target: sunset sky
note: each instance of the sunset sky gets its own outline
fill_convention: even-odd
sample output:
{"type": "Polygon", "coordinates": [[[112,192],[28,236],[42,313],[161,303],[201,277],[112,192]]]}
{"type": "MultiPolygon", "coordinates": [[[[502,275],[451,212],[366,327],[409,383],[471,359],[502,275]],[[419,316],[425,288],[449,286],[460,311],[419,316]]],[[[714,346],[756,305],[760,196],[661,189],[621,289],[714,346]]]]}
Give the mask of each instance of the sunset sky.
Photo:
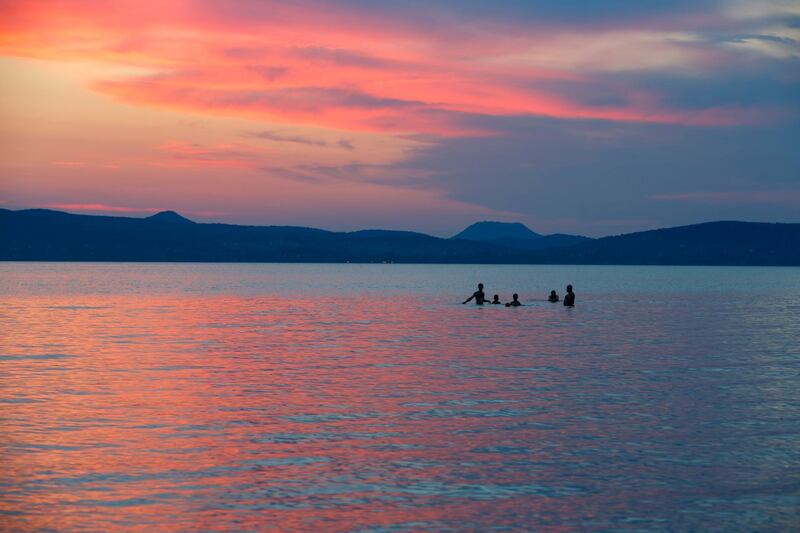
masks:
{"type": "Polygon", "coordinates": [[[638,0],[417,1],[363,0],[274,2],[267,0],[52,0],[0,0],[0,208],[48,207],[72,212],[139,216],[170,208],[199,221],[302,225],[341,230],[382,227],[449,235],[478,220],[520,221],[541,232],[579,233],[594,236],[719,219],[800,222],[800,0],[684,0],[649,2],[638,0]]]}

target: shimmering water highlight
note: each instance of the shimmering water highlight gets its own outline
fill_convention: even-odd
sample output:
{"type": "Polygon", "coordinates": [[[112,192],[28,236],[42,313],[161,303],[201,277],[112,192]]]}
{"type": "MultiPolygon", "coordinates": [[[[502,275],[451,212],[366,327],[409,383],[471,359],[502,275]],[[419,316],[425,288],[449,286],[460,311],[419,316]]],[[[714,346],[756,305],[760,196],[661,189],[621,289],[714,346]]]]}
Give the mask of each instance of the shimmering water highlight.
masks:
{"type": "Polygon", "coordinates": [[[314,530],[337,531],[504,530],[792,530],[800,523],[800,270],[630,267],[335,265],[15,264],[0,265],[2,305],[0,313],[0,522],[9,529],[108,530],[314,530]],[[459,306],[478,280],[486,283],[488,294],[520,292],[524,308],[459,306]],[[552,287],[562,292],[567,281],[576,285],[578,307],[569,309],[543,301],[552,287]]]}

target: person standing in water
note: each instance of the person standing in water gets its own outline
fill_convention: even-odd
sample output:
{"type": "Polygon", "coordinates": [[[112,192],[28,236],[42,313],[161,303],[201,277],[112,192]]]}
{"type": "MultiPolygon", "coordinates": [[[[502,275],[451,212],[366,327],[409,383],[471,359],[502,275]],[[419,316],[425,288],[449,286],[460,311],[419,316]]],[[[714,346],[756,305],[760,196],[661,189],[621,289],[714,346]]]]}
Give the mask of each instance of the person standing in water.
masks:
{"type": "Polygon", "coordinates": [[[551,292],[548,298],[548,301],[554,303],[559,301],[559,298],[555,290],[551,290],[551,292]]]}
{"type": "Polygon", "coordinates": [[[477,305],[483,305],[487,301],[485,295],[484,290],[484,286],[481,282],[478,285],[478,290],[461,304],[465,304],[469,302],[474,299],[477,305]]]}
{"type": "Polygon", "coordinates": [[[502,303],[499,298],[499,295],[495,294],[491,303],[491,304],[496,305],[501,305],[502,303]]]}
{"type": "Polygon", "coordinates": [[[567,285],[566,290],[567,292],[564,298],[563,303],[564,306],[573,307],[575,304],[575,295],[572,285],[567,285]]]}
{"type": "Polygon", "coordinates": [[[514,293],[512,297],[512,301],[505,304],[506,307],[511,307],[522,306],[521,302],[519,302],[517,293],[514,293]]]}

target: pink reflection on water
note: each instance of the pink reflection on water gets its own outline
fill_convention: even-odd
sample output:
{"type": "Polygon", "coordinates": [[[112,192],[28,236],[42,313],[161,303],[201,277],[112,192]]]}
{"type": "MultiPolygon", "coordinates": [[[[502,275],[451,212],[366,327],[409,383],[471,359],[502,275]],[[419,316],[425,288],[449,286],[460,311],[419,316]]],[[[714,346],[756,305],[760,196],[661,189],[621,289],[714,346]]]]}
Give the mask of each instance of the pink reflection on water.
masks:
{"type": "MultiPolygon", "coordinates": [[[[712,389],[691,398],[674,393],[678,383],[650,378],[675,368],[676,358],[642,358],[640,354],[674,335],[656,316],[611,333],[599,315],[591,318],[580,308],[569,310],[544,304],[515,309],[481,308],[411,300],[382,301],[376,298],[197,297],[145,296],[18,297],[5,302],[3,352],[2,483],[11,489],[0,504],[8,524],[26,529],[131,528],[169,530],[200,529],[321,529],[333,531],[396,526],[415,530],[540,524],[555,532],[593,523],[608,525],[636,500],[643,515],[681,507],[681,500],[704,491],[689,481],[698,467],[711,480],[728,474],[692,461],[674,446],[691,438],[706,447],[717,435],[703,432],[703,418],[714,414],[712,389]]],[[[690,335],[670,348],[676,355],[696,340],[690,335]]]]}

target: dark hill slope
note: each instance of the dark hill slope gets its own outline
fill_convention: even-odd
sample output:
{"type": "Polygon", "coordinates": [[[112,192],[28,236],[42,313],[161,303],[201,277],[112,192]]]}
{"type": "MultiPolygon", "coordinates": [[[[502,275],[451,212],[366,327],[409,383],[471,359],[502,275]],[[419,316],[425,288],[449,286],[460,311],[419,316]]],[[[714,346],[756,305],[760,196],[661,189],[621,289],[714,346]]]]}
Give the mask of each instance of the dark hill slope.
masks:
{"type": "Polygon", "coordinates": [[[146,218],[148,220],[156,222],[169,223],[194,224],[194,222],[173,211],[163,211],[146,218]]]}
{"type": "Polygon", "coordinates": [[[542,262],[580,264],[705,265],[770,265],[800,266],[800,224],[787,224],[722,221],[633,233],[592,240],[576,246],[540,252],[537,259],[542,262]]]}
{"type": "Polygon", "coordinates": [[[493,241],[501,239],[525,240],[534,239],[539,239],[541,235],[531,230],[523,224],[519,223],[511,223],[491,221],[482,221],[471,225],[456,235],[451,238],[458,239],[478,241],[493,241]]]}
{"type": "Polygon", "coordinates": [[[520,223],[512,223],[485,221],[472,224],[464,230],[453,237],[454,240],[466,240],[486,242],[499,246],[527,250],[539,250],[554,247],[560,247],[571,246],[588,241],[588,237],[562,234],[542,235],[531,230],[526,226],[520,223]]]}
{"type": "Polygon", "coordinates": [[[0,213],[0,260],[97,261],[204,261],[239,262],[366,262],[511,263],[529,262],[531,253],[478,242],[446,240],[411,232],[371,231],[340,233],[301,227],[266,226],[247,226],[194,223],[176,214],[167,214],[142,219],[121,217],[78,215],[46,210],[11,211],[3,209],[0,213]]]}
{"type": "MultiPolygon", "coordinates": [[[[486,242],[457,239],[442,239],[418,233],[376,230],[341,233],[301,227],[271,226],[245,226],[195,223],[172,212],[146,218],[76,215],[46,210],[12,211],[0,208],[0,260],[91,261],[199,261],[222,262],[348,262],[467,263],[662,264],[667,265],[775,265],[800,266],[800,224],[780,224],[733,222],[716,222],[635,233],[586,241],[562,248],[523,249],[486,242]]],[[[556,236],[549,236],[529,240],[534,242],[556,236]]]]}
{"type": "Polygon", "coordinates": [[[488,242],[496,245],[526,250],[540,250],[548,248],[557,248],[577,245],[592,240],[591,238],[576,235],[558,234],[545,235],[535,239],[497,239],[483,242],[488,242]]]}

